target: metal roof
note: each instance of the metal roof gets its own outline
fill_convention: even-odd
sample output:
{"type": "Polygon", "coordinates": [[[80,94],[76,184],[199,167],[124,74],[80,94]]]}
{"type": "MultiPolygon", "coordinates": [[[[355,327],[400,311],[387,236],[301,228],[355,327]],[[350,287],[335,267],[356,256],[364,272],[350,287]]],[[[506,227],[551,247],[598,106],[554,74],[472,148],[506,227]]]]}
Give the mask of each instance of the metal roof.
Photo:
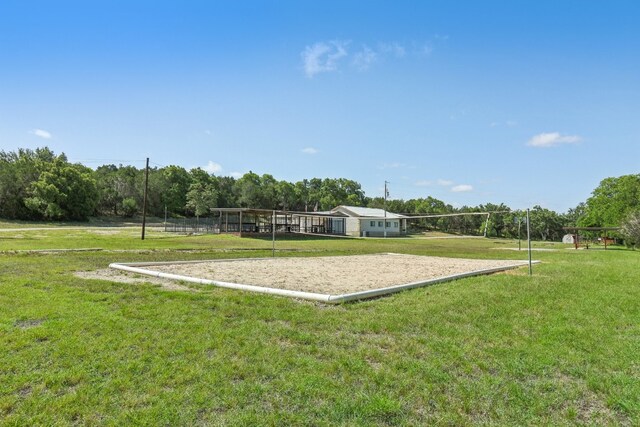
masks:
{"type": "MultiPolygon", "coordinates": [[[[339,206],[330,211],[334,214],[340,212],[352,217],[371,218],[385,218],[385,209],[372,208],[349,206],[339,206]]],[[[387,211],[386,212],[386,218],[396,219],[407,218],[406,216],[397,214],[387,211]]]]}
{"type": "Polygon", "coordinates": [[[273,214],[274,212],[278,215],[310,216],[320,217],[339,218],[346,217],[346,214],[338,212],[305,212],[282,210],[261,209],[253,208],[211,208],[212,213],[213,212],[235,214],[243,213],[244,214],[263,215],[267,216],[273,214]]]}

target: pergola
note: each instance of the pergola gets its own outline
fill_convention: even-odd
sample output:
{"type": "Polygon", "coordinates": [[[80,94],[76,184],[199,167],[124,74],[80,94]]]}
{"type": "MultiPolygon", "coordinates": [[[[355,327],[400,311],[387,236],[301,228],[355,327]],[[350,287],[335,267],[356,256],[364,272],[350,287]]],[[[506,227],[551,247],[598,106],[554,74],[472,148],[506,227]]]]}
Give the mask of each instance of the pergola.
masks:
{"type": "Polygon", "coordinates": [[[214,221],[220,233],[231,233],[240,235],[262,233],[302,233],[323,234],[344,235],[345,231],[344,224],[344,219],[343,215],[315,212],[298,212],[292,211],[244,208],[213,208],[212,212],[217,213],[218,217],[214,221]]]}
{"type": "Polygon", "coordinates": [[[610,231],[615,231],[619,230],[619,227],[563,227],[563,231],[564,230],[574,235],[575,237],[574,241],[575,249],[578,249],[579,245],[579,231],[588,231],[599,232],[603,233],[601,236],[604,244],[604,248],[606,251],[608,241],[607,232],[610,231]]]}
{"type": "Polygon", "coordinates": [[[287,232],[298,231],[289,212],[280,210],[257,209],[251,208],[215,208],[211,210],[218,214],[218,218],[213,220],[221,233],[231,233],[240,235],[244,234],[265,233],[270,233],[274,231],[279,232],[287,232]]]}

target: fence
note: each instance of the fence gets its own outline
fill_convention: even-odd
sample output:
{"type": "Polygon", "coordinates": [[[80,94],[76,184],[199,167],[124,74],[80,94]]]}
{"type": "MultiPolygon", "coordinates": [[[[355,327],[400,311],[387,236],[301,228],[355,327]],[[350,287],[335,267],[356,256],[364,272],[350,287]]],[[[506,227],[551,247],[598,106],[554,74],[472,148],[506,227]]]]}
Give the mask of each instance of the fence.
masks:
{"type": "Polygon", "coordinates": [[[212,219],[183,219],[179,220],[172,220],[165,222],[164,229],[165,232],[181,233],[186,234],[219,234],[220,230],[218,224],[213,224],[212,219]]]}

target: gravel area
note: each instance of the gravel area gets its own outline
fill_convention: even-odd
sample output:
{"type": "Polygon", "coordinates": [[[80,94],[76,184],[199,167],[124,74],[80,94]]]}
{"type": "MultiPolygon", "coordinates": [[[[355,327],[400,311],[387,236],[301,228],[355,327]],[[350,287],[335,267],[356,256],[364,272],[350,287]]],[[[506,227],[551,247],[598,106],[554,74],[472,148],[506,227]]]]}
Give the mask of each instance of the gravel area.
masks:
{"type": "Polygon", "coordinates": [[[506,260],[482,260],[394,254],[377,254],[373,255],[338,256],[326,257],[297,257],[262,259],[222,260],[183,264],[157,265],[144,267],[150,270],[219,281],[291,290],[333,295],[338,295],[399,285],[428,280],[475,271],[496,268],[506,268],[526,265],[526,261],[506,260]]]}

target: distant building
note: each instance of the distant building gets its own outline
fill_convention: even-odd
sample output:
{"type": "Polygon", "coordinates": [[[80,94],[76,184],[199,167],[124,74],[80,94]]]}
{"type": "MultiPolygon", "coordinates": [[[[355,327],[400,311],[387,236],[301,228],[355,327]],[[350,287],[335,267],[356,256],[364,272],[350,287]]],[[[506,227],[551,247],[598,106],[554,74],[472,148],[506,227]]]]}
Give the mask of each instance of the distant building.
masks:
{"type": "Polygon", "coordinates": [[[339,206],[329,211],[333,215],[346,216],[345,227],[345,234],[351,236],[374,237],[381,237],[385,235],[385,230],[388,237],[405,235],[407,232],[407,217],[399,214],[389,212],[382,209],[350,206],[339,206]]]}
{"type": "Polygon", "coordinates": [[[320,212],[297,212],[261,209],[241,208],[213,208],[214,215],[213,222],[213,232],[246,235],[265,233],[271,233],[275,228],[275,233],[301,233],[371,237],[383,237],[385,233],[389,237],[405,235],[407,230],[407,217],[379,209],[348,206],[338,206],[330,211],[320,212]]]}

